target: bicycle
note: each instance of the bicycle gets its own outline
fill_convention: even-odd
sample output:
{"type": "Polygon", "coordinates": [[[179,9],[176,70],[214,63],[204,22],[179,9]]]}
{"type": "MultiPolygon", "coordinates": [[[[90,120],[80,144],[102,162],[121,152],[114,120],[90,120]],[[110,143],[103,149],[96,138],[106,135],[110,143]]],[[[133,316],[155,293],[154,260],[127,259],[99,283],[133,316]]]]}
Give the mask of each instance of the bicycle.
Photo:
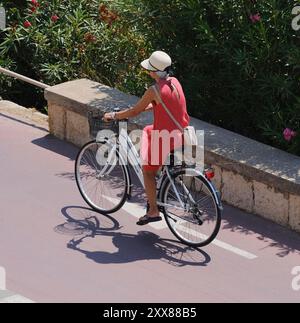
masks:
{"type": "MultiPolygon", "coordinates": [[[[144,188],[143,175],[138,152],[126,131],[117,135],[121,121],[128,123],[128,120],[120,120],[105,122],[101,120],[100,114],[96,115],[89,113],[89,120],[93,135],[104,129],[113,130],[113,134],[104,135],[87,143],[80,149],[75,162],[75,176],[77,185],[81,195],[87,204],[96,211],[104,215],[111,214],[121,209],[125,202],[131,198],[132,182],[130,166],[144,188]],[[123,155],[127,150],[128,156],[123,155]],[[129,164],[125,162],[127,156],[129,164]],[[103,159],[99,164],[99,158],[103,159]]],[[[170,152],[171,160],[170,165],[163,165],[157,177],[157,202],[159,209],[163,214],[168,227],[178,240],[190,246],[197,247],[206,246],[214,240],[220,229],[222,212],[223,208],[219,192],[215,188],[208,175],[208,171],[199,172],[193,167],[189,167],[183,164],[175,166],[174,159],[174,152],[170,152]]],[[[147,202],[147,211],[149,206],[147,202]]]]}

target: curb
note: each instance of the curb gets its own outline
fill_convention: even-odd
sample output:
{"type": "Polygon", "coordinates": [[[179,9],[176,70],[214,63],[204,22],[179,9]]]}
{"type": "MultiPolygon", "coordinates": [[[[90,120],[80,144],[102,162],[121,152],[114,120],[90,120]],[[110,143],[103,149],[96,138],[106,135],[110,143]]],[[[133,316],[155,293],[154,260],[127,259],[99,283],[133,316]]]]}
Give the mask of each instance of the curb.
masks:
{"type": "Polygon", "coordinates": [[[12,117],[18,120],[22,121],[26,123],[30,123],[29,125],[37,126],[40,127],[49,132],[48,120],[48,116],[41,113],[36,110],[37,109],[31,108],[26,108],[10,101],[4,100],[0,100],[0,114],[7,116],[12,117]]]}

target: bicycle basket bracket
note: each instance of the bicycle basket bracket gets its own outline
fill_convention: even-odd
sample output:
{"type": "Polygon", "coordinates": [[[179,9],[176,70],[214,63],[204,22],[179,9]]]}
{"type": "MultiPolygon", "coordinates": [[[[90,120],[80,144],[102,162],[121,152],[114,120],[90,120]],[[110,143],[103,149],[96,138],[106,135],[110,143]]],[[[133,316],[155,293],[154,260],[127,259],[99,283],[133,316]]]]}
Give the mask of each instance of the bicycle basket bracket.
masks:
{"type": "Polygon", "coordinates": [[[116,121],[112,121],[106,122],[102,120],[102,118],[104,114],[100,112],[95,112],[89,111],[88,114],[88,120],[90,129],[90,133],[91,137],[96,138],[99,131],[104,130],[110,130],[114,133],[116,134],[118,130],[118,126],[116,121]]]}

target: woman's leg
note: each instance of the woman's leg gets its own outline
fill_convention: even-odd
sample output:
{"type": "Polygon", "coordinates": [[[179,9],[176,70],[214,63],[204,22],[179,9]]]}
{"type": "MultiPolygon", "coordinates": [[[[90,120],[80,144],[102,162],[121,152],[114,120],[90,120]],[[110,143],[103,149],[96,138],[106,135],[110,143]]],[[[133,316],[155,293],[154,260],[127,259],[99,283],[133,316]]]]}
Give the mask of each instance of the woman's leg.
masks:
{"type": "Polygon", "coordinates": [[[156,181],[155,177],[157,172],[157,170],[148,170],[144,168],[143,169],[143,174],[144,178],[145,190],[150,207],[150,208],[147,214],[150,217],[155,217],[159,216],[159,210],[157,206],[157,202],[156,195],[157,194],[156,189],[156,181]]]}

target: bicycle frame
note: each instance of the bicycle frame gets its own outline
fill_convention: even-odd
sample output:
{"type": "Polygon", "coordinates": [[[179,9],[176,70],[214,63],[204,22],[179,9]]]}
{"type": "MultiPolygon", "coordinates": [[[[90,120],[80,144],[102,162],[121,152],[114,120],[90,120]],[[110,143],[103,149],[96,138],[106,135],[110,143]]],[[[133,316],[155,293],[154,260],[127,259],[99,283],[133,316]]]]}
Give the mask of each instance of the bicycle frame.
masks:
{"type": "MultiPolygon", "coordinates": [[[[119,155],[122,165],[127,165],[127,162],[132,166],[134,171],[142,186],[145,188],[140,157],[138,152],[131,139],[125,130],[121,130],[117,141],[110,142],[108,137],[108,142],[111,143],[110,151],[107,163],[101,171],[100,175],[110,173],[113,169],[116,163],[111,161],[118,148],[119,155]]],[[[182,208],[184,208],[184,204],[177,189],[170,172],[168,166],[164,165],[161,170],[158,180],[157,199],[158,199],[157,204],[163,207],[168,205],[162,202],[161,189],[165,181],[169,179],[178,200],[182,208]]],[[[205,178],[201,173],[195,170],[191,169],[186,169],[186,174],[189,176],[201,176],[205,178]]],[[[216,198],[219,207],[222,208],[220,200],[215,189],[211,183],[207,181],[209,186],[212,188],[212,191],[216,198]]],[[[131,195],[131,188],[132,186],[131,181],[130,172],[128,169],[128,174],[126,174],[129,184],[128,199],[131,195]]],[[[190,200],[192,204],[196,203],[183,182],[183,188],[190,200]]],[[[171,206],[174,208],[174,205],[171,206]]]]}

